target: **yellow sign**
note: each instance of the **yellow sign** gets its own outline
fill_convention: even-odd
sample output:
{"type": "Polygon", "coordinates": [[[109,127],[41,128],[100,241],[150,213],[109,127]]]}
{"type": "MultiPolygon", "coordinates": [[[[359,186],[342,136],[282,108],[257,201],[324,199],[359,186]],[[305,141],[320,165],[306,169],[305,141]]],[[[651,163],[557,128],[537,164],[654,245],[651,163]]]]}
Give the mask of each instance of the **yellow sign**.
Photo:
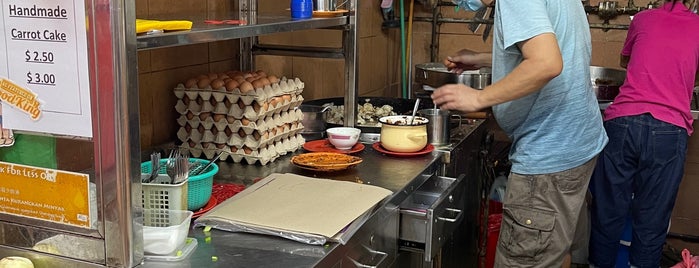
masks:
{"type": "Polygon", "coordinates": [[[98,215],[90,215],[89,203],[89,176],[85,174],[33,167],[3,162],[0,162],[0,212],[10,214],[87,228],[91,228],[91,218],[98,215]]]}
{"type": "Polygon", "coordinates": [[[18,85],[7,79],[0,79],[0,100],[30,115],[33,120],[38,120],[42,112],[40,107],[40,103],[36,98],[37,95],[33,92],[18,85]]]}

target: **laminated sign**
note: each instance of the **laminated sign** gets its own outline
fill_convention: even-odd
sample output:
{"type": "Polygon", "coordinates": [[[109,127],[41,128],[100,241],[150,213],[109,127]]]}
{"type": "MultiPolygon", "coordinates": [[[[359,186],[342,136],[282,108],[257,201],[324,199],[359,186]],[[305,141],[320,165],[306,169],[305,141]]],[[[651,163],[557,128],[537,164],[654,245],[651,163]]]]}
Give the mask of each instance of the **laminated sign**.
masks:
{"type": "Polygon", "coordinates": [[[0,100],[3,106],[2,121],[3,128],[26,131],[91,138],[93,134],[92,121],[92,108],[90,90],[90,66],[88,61],[87,20],[91,15],[86,13],[85,0],[0,0],[0,67],[0,100]]]}
{"type": "Polygon", "coordinates": [[[20,216],[87,228],[91,228],[91,218],[97,215],[90,215],[89,176],[85,174],[33,167],[3,162],[0,162],[0,212],[20,216]]]}

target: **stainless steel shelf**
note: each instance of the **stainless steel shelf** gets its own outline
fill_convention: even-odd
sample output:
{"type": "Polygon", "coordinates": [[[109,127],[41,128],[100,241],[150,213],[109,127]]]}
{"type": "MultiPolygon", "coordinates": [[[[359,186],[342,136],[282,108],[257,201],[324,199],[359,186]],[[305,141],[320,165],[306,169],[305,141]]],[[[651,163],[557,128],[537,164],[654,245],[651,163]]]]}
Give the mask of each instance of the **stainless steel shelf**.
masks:
{"type": "Polygon", "coordinates": [[[293,20],[287,16],[282,16],[278,17],[258,17],[256,24],[240,25],[211,25],[203,23],[195,23],[190,31],[177,31],[157,34],[137,36],[137,50],[143,50],[184,45],[212,42],[217,41],[250,37],[267,34],[303,30],[344,26],[348,24],[349,16],[343,16],[328,18],[315,18],[299,20],[293,20]]]}

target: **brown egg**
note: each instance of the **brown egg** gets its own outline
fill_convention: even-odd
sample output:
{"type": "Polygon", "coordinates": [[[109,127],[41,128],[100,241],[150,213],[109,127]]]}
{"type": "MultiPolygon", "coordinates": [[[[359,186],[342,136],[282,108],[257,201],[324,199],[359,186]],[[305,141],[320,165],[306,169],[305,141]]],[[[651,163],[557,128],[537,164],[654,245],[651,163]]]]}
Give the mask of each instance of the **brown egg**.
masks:
{"type": "MultiPolygon", "coordinates": [[[[260,105],[258,102],[254,102],[252,103],[253,109],[254,111],[259,113],[260,111],[261,106],[260,105]]],[[[268,103],[264,102],[263,101],[264,105],[268,105],[266,104],[268,103]]]]}
{"type": "Polygon", "coordinates": [[[269,138],[269,134],[268,131],[264,131],[266,132],[262,133],[262,140],[267,140],[269,138]]]}
{"type": "Polygon", "coordinates": [[[194,118],[195,115],[192,113],[194,112],[188,111],[186,115],[187,119],[190,120],[193,118],[194,118]]]}
{"type": "Polygon", "coordinates": [[[187,80],[184,85],[185,85],[186,88],[194,88],[197,84],[197,79],[193,78],[191,78],[187,80]]]}
{"type": "Polygon", "coordinates": [[[199,75],[195,78],[198,80],[205,79],[209,79],[209,77],[210,76],[206,75],[201,74],[203,75],[199,75]]]}
{"type": "Polygon", "coordinates": [[[279,82],[279,78],[278,77],[273,75],[270,75],[267,77],[271,84],[274,84],[279,82]]]}
{"type": "Polygon", "coordinates": [[[261,107],[262,111],[268,111],[269,107],[269,106],[267,102],[263,102],[262,106],[261,107]]]}
{"type": "Polygon", "coordinates": [[[261,83],[264,85],[262,86],[267,86],[271,84],[268,78],[264,77],[262,77],[257,80],[262,82],[261,83]]]}
{"type": "Polygon", "coordinates": [[[238,88],[239,84],[236,80],[235,80],[232,79],[227,82],[226,83],[226,90],[230,92],[231,91],[232,91],[236,88],[238,88]]]}
{"type": "Polygon", "coordinates": [[[244,110],[246,106],[241,98],[237,103],[238,107],[242,110],[244,110]]]}
{"type": "Polygon", "coordinates": [[[230,77],[234,77],[234,76],[239,74],[239,72],[237,71],[228,71],[227,70],[226,75],[230,77]]]}
{"type": "Polygon", "coordinates": [[[253,132],[253,138],[258,141],[260,140],[261,136],[261,135],[258,131],[254,131],[256,132],[253,132]]]}
{"type": "Polygon", "coordinates": [[[236,119],[232,116],[227,116],[226,118],[228,123],[231,124],[237,120],[238,119],[236,119]]]}
{"type": "Polygon", "coordinates": [[[215,98],[210,98],[209,101],[210,104],[215,107],[218,103],[215,98]]]}
{"type": "Polygon", "coordinates": [[[284,103],[290,102],[292,100],[292,96],[290,94],[286,94],[281,96],[283,100],[284,103]]]}
{"type": "Polygon", "coordinates": [[[182,98],[182,102],[186,105],[188,105],[190,101],[190,100],[189,96],[185,94],[182,98]]]}
{"type": "Polygon", "coordinates": [[[238,151],[238,148],[234,146],[230,146],[230,151],[234,153],[238,151]]]}
{"type": "Polygon", "coordinates": [[[253,150],[250,148],[246,146],[244,146],[243,149],[246,155],[247,154],[251,154],[253,150]]]}
{"type": "Polygon", "coordinates": [[[238,136],[242,137],[246,137],[248,135],[243,131],[245,130],[241,129],[238,131],[238,136]]]}
{"type": "Polygon", "coordinates": [[[253,77],[253,74],[249,73],[245,73],[243,74],[242,74],[245,79],[252,77],[253,77]]]}
{"type": "Polygon", "coordinates": [[[189,142],[188,140],[188,144],[190,148],[194,148],[196,145],[196,143],[195,142],[190,140],[189,142]]]}
{"type": "Polygon", "coordinates": [[[225,135],[228,137],[230,137],[233,132],[232,131],[229,127],[226,127],[224,130],[225,135]]]}
{"type": "Polygon", "coordinates": [[[239,88],[242,93],[247,93],[254,90],[254,88],[252,84],[246,81],[239,85],[239,88]]]}
{"type": "Polygon", "coordinates": [[[223,102],[226,108],[230,108],[232,105],[231,101],[227,98],[224,98],[224,102],[223,102]]]}
{"type": "Polygon", "coordinates": [[[189,133],[191,133],[192,128],[190,124],[186,123],[184,127],[186,132],[189,133]]]}
{"type": "Polygon", "coordinates": [[[252,83],[253,82],[257,80],[257,78],[253,76],[245,78],[245,80],[252,83]]]}
{"type": "Polygon", "coordinates": [[[256,71],[256,72],[259,77],[267,77],[267,76],[266,72],[262,71],[263,70],[260,70],[256,71]]]}
{"type": "Polygon", "coordinates": [[[209,118],[210,116],[211,118],[211,113],[209,112],[204,112],[200,114],[199,113],[199,118],[202,122],[203,121],[209,118]]]}
{"type": "Polygon", "coordinates": [[[203,148],[210,148],[210,145],[211,147],[213,143],[209,142],[203,142],[202,145],[203,148]]]}
{"type": "Polygon", "coordinates": [[[212,80],[218,78],[218,75],[214,73],[209,73],[208,76],[208,78],[212,80]]]}
{"type": "Polygon", "coordinates": [[[249,119],[245,118],[241,119],[241,121],[242,125],[246,126],[250,124],[251,121],[249,119]]]}
{"type": "Polygon", "coordinates": [[[223,73],[222,73],[218,75],[218,79],[221,79],[225,81],[226,79],[230,79],[230,78],[227,74],[223,73]]]}
{"type": "Polygon", "coordinates": [[[204,101],[203,100],[201,97],[199,97],[195,99],[195,101],[198,105],[202,105],[204,101]]]}
{"type": "Polygon", "coordinates": [[[200,89],[206,89],[209,85],[210,87],[211,80],[207,78],[203,78],[205,79],[200,79],[197,84],[197,87],[200,89]]]}
{"type": "Polygon", "coordinates": [[[257,89],[264,88],[265,84],[263,83],[261,79],[257,79],[259,80],[255,80],[251,82],[254,88],[257,89]]]}
{"type": "Polygon", "coordinates": [[[205,129],[203,125],[204,124],[200,124],[198,128],[197,129],[199,133],[204,133],[205,131],[205,129]]]}
{"type": "Polygon", "coordinates": [[[217,135],[219,131],[218,130],[218,129],[214,127],[211,129],[211,133],[215,136],[217,135]]]}
{"type": "Polygon", "coordinates": [[[273,97],[268,101],[270,106],[273,107],[277,107],[278,103],[279,105],[279,100],[282,98],[277,97],[273,97]]]}
{"type": "Polygon", "coordinates": [[[216,148],[219,149],[224,149],[226,146],[226,144],[216,144],[216,148]]]}
{"type": "Polygon", "coordinates": [[[269,131],[269,132],[272,136],[276,136],[277,135],[277,131],[276,128],[271,128],[269,131]]]}
{"type": "Polygon", "coordinates": [[[225,120],[226,116],[225,114],[214,114],[213,116],[213,120],[216,122],[222,122],[222,120],[225,120]]]}
{"type": "Polygon", "coordinates": [[[221,79],[217,78],[217,79],[212,80],[210,85],[211,85],[212,88],[216,90],[221,89],[223,86],[224,88],[225,82],[221,79]]]}
{"type": "Polygon", "coordinates": [[[277,129],[277,133],[284,133],[285,128],[284,128],[283,124],[282,126],[278,126],[277,129]]]}

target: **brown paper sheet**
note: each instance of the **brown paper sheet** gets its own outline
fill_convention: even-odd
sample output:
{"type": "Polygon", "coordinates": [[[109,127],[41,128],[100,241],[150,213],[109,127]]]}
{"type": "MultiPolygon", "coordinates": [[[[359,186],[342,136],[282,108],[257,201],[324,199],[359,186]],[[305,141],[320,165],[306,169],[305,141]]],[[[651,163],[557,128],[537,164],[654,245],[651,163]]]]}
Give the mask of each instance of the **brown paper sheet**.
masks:
{"type": "Polygon", "coordinates": [[[335,181],[327,179],[306,177],[293,174],[275,174],[269,176],[252,187],[240,193],[233,198],[219,205],[200,219],[221,219],[247,225],[254,228],[264,227],[272,230],[289,231],[320,235],[327,237],[332,237],[357,218],[393,192],[380,187],[343,181],[335,181]]]}

